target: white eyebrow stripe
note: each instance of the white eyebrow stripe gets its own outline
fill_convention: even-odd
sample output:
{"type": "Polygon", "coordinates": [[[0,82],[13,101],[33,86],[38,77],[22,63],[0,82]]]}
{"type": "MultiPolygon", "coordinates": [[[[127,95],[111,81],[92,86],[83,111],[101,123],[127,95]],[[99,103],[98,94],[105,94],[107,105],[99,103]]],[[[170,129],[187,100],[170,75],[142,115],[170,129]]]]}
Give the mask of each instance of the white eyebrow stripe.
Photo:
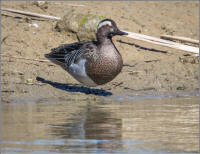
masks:
{"type": "Polygon", "coordinates": [[[103,26],[107,25],[112,26],[112,23],[109,21],[105,21],[103,22],[98,25],[98,29],[102,27],[103,26]]]}

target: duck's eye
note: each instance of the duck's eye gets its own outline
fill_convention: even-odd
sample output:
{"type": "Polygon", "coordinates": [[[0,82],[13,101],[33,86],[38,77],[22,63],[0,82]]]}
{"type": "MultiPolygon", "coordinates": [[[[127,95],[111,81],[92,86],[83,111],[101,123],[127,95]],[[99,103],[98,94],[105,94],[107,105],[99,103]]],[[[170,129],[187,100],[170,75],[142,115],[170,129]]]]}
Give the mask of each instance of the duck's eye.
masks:
{"type": "Polygon", "coordinates": [[[110,31],[113,32],[114,32],[114,28],[110,28],[110,31]]]}

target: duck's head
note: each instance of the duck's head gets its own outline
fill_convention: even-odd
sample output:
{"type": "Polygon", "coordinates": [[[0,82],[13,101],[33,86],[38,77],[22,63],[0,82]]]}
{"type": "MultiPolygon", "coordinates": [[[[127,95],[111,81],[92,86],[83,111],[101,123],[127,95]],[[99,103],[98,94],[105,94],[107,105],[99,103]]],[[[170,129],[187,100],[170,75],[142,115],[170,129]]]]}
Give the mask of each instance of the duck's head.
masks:
{"type": "Polygon", "coordinates": [[[128,35],[128,33],[124,32],[119,30],[116,24],[113,20],[109,19],[105,19],[99,22],[101,23],[98,24],[97,31],[97,39],[98,37],[102,37],[106,38],[104,37],[111,39],[113,36],[118,35],[128,35]]]}

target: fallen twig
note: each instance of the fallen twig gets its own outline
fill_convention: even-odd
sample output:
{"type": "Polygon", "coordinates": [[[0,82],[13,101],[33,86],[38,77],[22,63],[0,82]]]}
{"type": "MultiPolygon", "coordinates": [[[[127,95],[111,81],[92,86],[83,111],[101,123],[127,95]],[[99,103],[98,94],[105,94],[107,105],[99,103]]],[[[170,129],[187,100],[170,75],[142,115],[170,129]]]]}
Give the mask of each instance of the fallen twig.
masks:
{"type": "Polygon", "coordinates": [[[116,82],[114,84],[113,82],[114,88],[115,88],[123,84],[123,82],[118,82],[120,83],[116,82]]]}
{"type": "Polygon", "coordinates": [[[35,59],[23,57],[10,56],[8,55],[0,54],[2,57],[6,57],[10,58],[19,59],[28,60],[42,62],[51,62],[49,60],[37,59],[35,59]]]}
{"type": "Polygon", "coordinates": [[[6,36],[2,39],[1,44],[8,38],[8,35],[6,36]]]}
{"type": "Polygon", "coordinates": [[[1,13],[2,16],[11,17],[17,19],[21,19],[25,18],[23,19],[28,20],[28,18],[32,19],[33,20],[42,21],[46,21],[49,19],[37,17],[30,16],[28,17],[23,17],[23,15],[19,14],[18,16],[14,15],[12,15],[5,13],[1,13]]]}
{"type": "Polygon", "coordinates": [[[16,92],[13,90],[3,90],[0,92],[11,93],[16,92]]]}
{"type": "Polygon", "coordinates": [[[147,60],[143,62],[146,62],[147,63],[161,61],[158,59],[154,59],[156,60],[147,60]]]}
{"type": "Polygon", "coordinates": [[[123,64],[123,66],[134,67],[138,64],[136,62],[131,64],[124,63],[126,64],[123,64]]]}
{"type": "Polygon", "coordinates": [[[61,18],[59,17],[52,16],[40,14],[38,13],[27,12],[13,9],[5,8],[1,8],[1,11],[6,11],[19,14],[30,16],[39,17],[47,19],[56,20],[61,20],[61,18]]]}
{"type": "MultiPolygon", "coordinates": [[[[5,82],[1,82],[1,84],[19,84],[32,85],[37,85],[42,86],[43,85],[47,85],[47,83],[34,83],[20,82],[11,82],[13,83],[5,82]]],[[[6,90],[6,92],[7,92],[7,91],[6,90]]]]}
{"type": "Polygon", "coordinates": [[[164,39],[175,40],[187,42],[197,44],[199,44],[199,40],[196,40],[189,38],[177,36],[163,35],[159,36],[164,39]]]}

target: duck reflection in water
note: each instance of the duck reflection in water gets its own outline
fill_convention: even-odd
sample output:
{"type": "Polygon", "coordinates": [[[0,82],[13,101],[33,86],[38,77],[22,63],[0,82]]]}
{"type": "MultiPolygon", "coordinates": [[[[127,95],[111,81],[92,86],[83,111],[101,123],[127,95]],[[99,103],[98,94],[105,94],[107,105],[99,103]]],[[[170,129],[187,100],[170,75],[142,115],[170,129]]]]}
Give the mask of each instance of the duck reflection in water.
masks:
{"type": "MultiPolygon", "coordinates": [[[[113,118],[114,117],[111,113],[97,107],[93,106],[89,106],[86,110],[76,114],[74,118],[66,119],[66,124],[56,125],[52,125],[52,133],[60,138],[64,139],[65,145],[69,145],[67,146],[62,146],[57,148],[62,150],[63,151],[69,151],[66,149],[76,149],[76,151],[77,152],[81,152],[85,151],[86,152],[92,150],[98,150],[106,152],[110,152],[122,149],[122,144],[118,144],[121,140],[121,132],[122,124],[121,119],[113,118]],[[69,147],[71,144],[72,140],[78,141],[78,143],[73,145],[77,147],[75,148],[69,147]],[[81,151],[77,151],[79,149],[81,151]]],[[[69,152],[73,152],[75,151],[71,151],[69,152]]]]}

